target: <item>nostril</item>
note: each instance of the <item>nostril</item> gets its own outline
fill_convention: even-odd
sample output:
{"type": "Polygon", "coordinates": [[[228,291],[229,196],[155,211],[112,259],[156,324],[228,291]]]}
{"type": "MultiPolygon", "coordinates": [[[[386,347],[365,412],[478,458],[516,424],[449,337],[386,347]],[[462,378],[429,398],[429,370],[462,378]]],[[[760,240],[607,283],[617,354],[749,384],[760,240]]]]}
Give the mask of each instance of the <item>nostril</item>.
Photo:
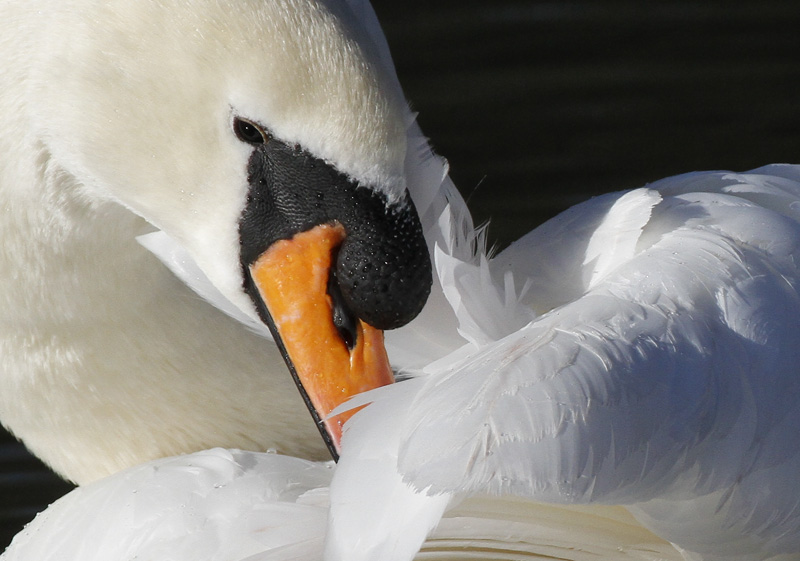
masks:
{"type": "Polygon", "coordinates": [[[336,275],[335,267],[331,267],[328,281],[327,292],[332,302],[332,320],[341,338],[347,346],[349,350],[353,350],[357,342],[357,319],[350,309],[346,305],[339,286],[336,275]]]}

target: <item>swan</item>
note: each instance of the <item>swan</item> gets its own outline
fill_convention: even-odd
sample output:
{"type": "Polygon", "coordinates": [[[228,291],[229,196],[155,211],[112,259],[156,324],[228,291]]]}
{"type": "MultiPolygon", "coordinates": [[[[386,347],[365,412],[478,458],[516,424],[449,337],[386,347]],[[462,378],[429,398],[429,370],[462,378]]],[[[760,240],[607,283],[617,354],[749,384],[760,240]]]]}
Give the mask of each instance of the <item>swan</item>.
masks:
{"type": "MultiPolygon", "coordinates": [[[[488,255],[465,207],[405,106],[374,16],[366,3],[278,1],[230,6],[207,0],[191,10],[166,0],[138,3],[79,1],[70,4],[7,2],[0,12],[20,35],[0,39],[7,65],[0,76],[4,158],[0,172],[4,209],[4,289],[2,422],[59,472],[84,485],[49,509],[15,540],[3,559],[102,558],[314,559],[411,559],[414,555],[519,558],[525,555],[657,559],[796,559],[800,546],[797,487],[798,468],[795,358],[799,172],[794,166],[773,166],[741,174],[722,172],[680,175],[637,190],[592,199],[538,228],[495,257],[488,255]],[[302,380],[303,348],[273,296],[261,257],[299,247],[308,215],[321,243],[336,246],[363,222],[385,221],[390,232],[403,231],[397,260],[413,275],[396,283],[420,288],[377,303],[348,285],[347,270],[320,260],[310,271],[335,269],[337,284],[323,287],[340,316],[326,335],[352,341],[381,341],[371,325],[400,328],[384,335],[389,358],[407,380],[391,385],[377,344],[365,360],[381,364],[374,389],[347,401],[322,402],[312,385],[300,380],[327,446],[342,457],[338,466],[279,455],[218,449],[159,460],[154,458],[217,446],[264,449],[317,457],[325,452],[281,363],[281,354],[302,380]],[[289,227],[274,233],[262,180],[291,200],[293,179],[314,186],[321,172],[335,187],[334,199],[370,209],[319,221],[312,204],[276,221],[289,227]],[[276,345],[265,340],[261,319],[269,323],[276,345]],[[294,154],[314,167],[292,168],[294,154]]],[[[392,236],[363,234],[372,250],[392,236]]],[[[289,270],[285,279],[317,278],[289,270]]],[[[312,255],[332,256],[330,245],[312,255]]]]}
{"type": "MultiPolygon", "coordinates": [[[[142,244],[155,243],[149,235],[159,233],[172,239],[240,315],[260,325],[265,309],[254,265],[263,251],[314,225],[338,224],[349,236],[337,249],[336,307],[343,311],[339,332],[368,331],[355,348],[369,361],[386,360],[360,344],[380,337],[354,319],[354,310],[365,309],[371,326],[390,327],[407,321],[424,302],[430,269],[418,220],[404,183],[406,108],[400,87],[358,16],[359,4],[286,0],[235,4],[208,0],[189,7],[178,1],[112,2],[93,0],[28,2],[12,0],[0,6],[3,25],[0,112],[2,234],[0,418],[5,426],[60,475],[80,485],[151,459],[219,446],[267,451],[271,447],[288,454],[319,459],[329,457],[290,377],[278,346],[210,306],[166,269],[142,244]],[[375,264],[370,274],[358,269],[375,264]]],[[[339,243],[328,235],[310,245],[339,243]]],[[[296,343],[284,332],[283,351],[296,343]]],[[[273,302],[274,313],[290,313],[273,302]]],[[[389,375],[386,364],[375,376],[389,375]]]]}

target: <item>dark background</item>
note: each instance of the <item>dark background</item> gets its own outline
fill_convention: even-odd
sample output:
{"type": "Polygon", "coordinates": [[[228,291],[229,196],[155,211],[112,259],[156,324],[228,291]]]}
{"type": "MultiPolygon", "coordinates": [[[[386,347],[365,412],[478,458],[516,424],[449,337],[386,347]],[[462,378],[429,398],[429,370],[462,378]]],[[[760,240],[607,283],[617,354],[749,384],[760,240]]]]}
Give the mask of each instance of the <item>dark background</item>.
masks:
{"type": "MultiPolygon", "coordinates": [[[[503,246],[562,209],[598,193],[635,187],[668,175],[700,169],[745,170],[773,162],[800,162],[800,2],[767,0],[739,2],[550,2],[491,0],[373,0],[388,38],[402,84],[436,150],[450,160],[452,177],[467,198],[478,223],[493,217],[489,240],[503,246]]],[[[10,436],[0,433],[0,551],[26,520],[70,488],[33,460],[10,436]]]]}

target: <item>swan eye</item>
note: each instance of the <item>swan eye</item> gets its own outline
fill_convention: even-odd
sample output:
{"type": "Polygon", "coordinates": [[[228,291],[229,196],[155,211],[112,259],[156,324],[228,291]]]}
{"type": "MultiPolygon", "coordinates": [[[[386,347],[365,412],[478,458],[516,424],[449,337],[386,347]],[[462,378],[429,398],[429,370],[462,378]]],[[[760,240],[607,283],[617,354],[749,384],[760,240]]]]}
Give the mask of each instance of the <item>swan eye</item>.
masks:
{"type": "Polygon", "coordinates": [[[239,140],[252,145],[260,145],[266,143],[268,138],[265,132],[257,125],[249,121],[236,117],[233,121],[233,130],[239,140]]]}

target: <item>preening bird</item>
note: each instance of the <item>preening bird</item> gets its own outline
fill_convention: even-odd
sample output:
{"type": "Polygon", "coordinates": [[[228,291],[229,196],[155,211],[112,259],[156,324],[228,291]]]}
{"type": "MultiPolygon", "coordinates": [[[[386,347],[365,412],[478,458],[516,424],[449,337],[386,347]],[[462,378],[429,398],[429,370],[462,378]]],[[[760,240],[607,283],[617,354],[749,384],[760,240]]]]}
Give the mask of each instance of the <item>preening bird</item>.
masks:
{"type": "Polygon", "coordinates": [[[1,421],[66,478],[86,484],[55,504],[15,540],[5,559],[379,559],[466,558],[799,559],[800,543],[797,375],[800,171],[794,166],[772,166],[742,174],[723,172],[691,174],[585,202],[538,228],[496,256],[488,255],[462,201],[407,110],[380,30],[368,4],[358,0],[199,1],[190,5],[172,0],[36,2],[12,0],[1,5],[0,92],[0,195],[3,205],[0,410],[1,421]],[[293,387],[285,359],[329,449],[342,458],[337,466],[267,453],[214,450],[155,460],[220,445],[321,458],[325,448],[293,387]],[[405,379],[392,385],[391,369],[405,379]]]}
{"type": "MultiPolygon", "coordinates": [[[[3,211],[0,292],[2,314],[0,396],[1,421],[35,453],[66,478],[81,484],[153,458],[219,446],[264,450],[321,458],[328,456],[276,347],[203,302],[136,241],[156,229],[175,242],[239,312],[260,324],[262,316],[284,335],[278,336],[301,378],[310,355],[337,370],[325,349],[384,364],[372,376],[390,375],[373,329],[402,325],[419,310],[430,287],[430,266],[418,218],[405,188],[406,109],[400,88],[349,4],[288,0],[236,3],[209,1],[188,5],[174,1],[116,2],[82,0],[70,3],[10,1],[0,5],[2,65],[0,195],[3,211]],[[349,344],[334,346],[329,330],[275,324],[292,312],[267,293],[298,300],[281,286],[295,287],[312,307],[324,306],[329,291],[338,315],[334,328],[349,344]],[[317,260],[298,258],[303,269],[264,270],[264,263],[302,249],[319,254],[317,260]],[[325,262],[335,258],[330,283],[325,262]],[[296,243],[289,241],[296,232],[307,236],[296,243]]],[[[308,383],[306,399],[317,399],[308,383]]]]}

